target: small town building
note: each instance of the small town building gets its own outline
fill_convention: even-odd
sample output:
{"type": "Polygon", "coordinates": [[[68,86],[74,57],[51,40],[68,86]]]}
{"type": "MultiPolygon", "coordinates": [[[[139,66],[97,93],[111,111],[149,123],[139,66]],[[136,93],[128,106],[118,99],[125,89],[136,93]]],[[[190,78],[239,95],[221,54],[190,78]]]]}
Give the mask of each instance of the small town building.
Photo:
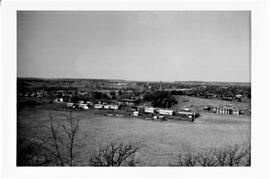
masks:
{"type": "Polygon", "coordinates": [[[59,103],[63,102],[63,98],[57,98],[54,100],[55,103],[59,103]]]}
{"type": "Polygon", "coordinates": [[[187,111],[178,111],[177,113],[179,116],[192,118],[194,116],[195,118],[195,113],[187,111]]]}
{"type": "Polygon", "coordinates": [[[239,109],[233,107],[223,106],[218,106],[220,107],[216,107],[216,110],[212,112],[216,112],[218,114],[230,114],[239,115],[239,109]]]}
{"type": "Polygon", "coordinates": [[[152,113],[153,114],[155,110],[155,108],[151,107],[145,107],[144,110],[145,113],[152,113]]]}
{"type": "Polygon", "coordinates": [[[133,116],[138,116],[139,115],[139,111],[133,111],[133,116]]]}
{"type": "Polygon", "coordinates": [[[102,109],[103,107],[103,105],[101,104],[95,104],[94,107],[96,109],[102,109]]]}
{"type": "Polygon", "coordinates": [[[79,108],[82,109],[87,110],[85,109],[89,109],[87,105],[88,104],[81,103],[80,105],[79,103],[79,108]]]}
{"type": "Polygon", "coordinates": [[[119,106],[115,104],[107,104],[102,107],[105,109],[118,110],[119,108],[119,106]]]}
{"type": "Polygon", "coordinates": [[[164,115],[173,115],[174,113],[174,111],[173,110],[165,109],[159,109],[158,112],[159,114],[164,115]]]}

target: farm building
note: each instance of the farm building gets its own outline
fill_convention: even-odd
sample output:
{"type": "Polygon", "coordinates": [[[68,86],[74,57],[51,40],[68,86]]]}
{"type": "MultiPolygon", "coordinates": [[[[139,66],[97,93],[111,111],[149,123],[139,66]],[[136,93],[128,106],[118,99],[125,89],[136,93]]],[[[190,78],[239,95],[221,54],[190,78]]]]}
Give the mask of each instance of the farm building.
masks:
{"type": "Polygon", "coordinates": [[[236,96],[235,94],[235,98],[239,98],[237,99],[242,98],[242,95],[241,94],[237,94],[236,96]]]}
{"type": "Polygon", "coordinates": [[[96,109],[102,109],[103,107],[103,105],[101,104],[95,104],[94,107],[96,109]]]}
{"type": "Polygon", "coordinates": [[[151,107],[145,107],[144,110],[145,113],[152,113],[153,114],[155,110],[155,108],[151,107]]]}
{"type": "Polygon", "coordinates": [[[119,108],[119,106],[114,104],[106,104],[108,105],[104,105],[103,108],[106,109],[118,110],[119,108]]]}
{"type": "Polygon", "coordinates": [[[107,104],[102,107],[105,109],[110,109],[110,105],[107,104]]]}
{"type": "Polygon", "coordinates": [[[186,111],[191,112],[191,109],[187,107],[182,110],[186,111]]]}
{"type": "Polygon", "coordinates": [[[240,110],[234,107],[230,106],[207,106],[203,107],[203,110],[219,114],[231,114],[238,115],[240,114],[240,110]]]}
{"type": "Polygon", "coordinates": [[[119,105],[115,104],[110,104],[110,109],[117,110],[119,109],[119,105]]]}
{"type": "Polygon", "coordinates": [[[55,103],[59,103],[63,102],[63,98],[57,98],[54,100],[55,103]]]}
{"type": "Polygon", "coordinates": [[[79,105],[80,110],[81,109],[86,109],[84,110],[89,109],[87,105],[87,104],[82,103],[80,104],[79,105]]]}
{"type": "Polygon", "coordinates": [[[164,115],[173,115],[175,112],[173,110],[165,109],[161,109],[157,110],[159,114],[164,115]]]}
{"type": "Polygon", "coordinates": [[[184,117],[189,117],[190,118],[198,116],[195,114],[197,113],[186,111],[179,111],[178,110],[177,115],[184,117]]]}
{"type": "Polygon", "coordinates": [[[213,108],[213,112],[216,112],[218,114],[230,114],[239,115],[239,109],[238,109],[231,107],[225,107],[227,106],[219,107],[221,106],[213,108]]]}
{"type": "Polygon", "coordinates": [[[139,115],[139,111],[133,111],[133,116],[138,116],[139,115]]]}

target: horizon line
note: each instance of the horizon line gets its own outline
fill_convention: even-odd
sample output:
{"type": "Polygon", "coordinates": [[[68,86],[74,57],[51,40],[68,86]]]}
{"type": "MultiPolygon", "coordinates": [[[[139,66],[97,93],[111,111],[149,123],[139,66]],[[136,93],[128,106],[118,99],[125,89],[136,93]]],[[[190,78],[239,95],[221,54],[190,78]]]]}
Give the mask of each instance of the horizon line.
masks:
{"type": "Polygon", "coordinates": [[[56,80],[59,79],[63,79],[86,80],[103,80],[124,81],[142,82],[165,82],[169,83],[186,82],[197,82],[218,83],[250,83],[251,85],[251,82],[246,82],[238,81],[240,82],[233,81],[235,82],[229,81],[215,81],[197,80],[176,80],[172,81],[162,80],[137,80],[119,79],[101,78],[81,78],[63,77],[21,77],[17,76],[17,78],[24,78],[41,79],[52,79],[56,80]]]}

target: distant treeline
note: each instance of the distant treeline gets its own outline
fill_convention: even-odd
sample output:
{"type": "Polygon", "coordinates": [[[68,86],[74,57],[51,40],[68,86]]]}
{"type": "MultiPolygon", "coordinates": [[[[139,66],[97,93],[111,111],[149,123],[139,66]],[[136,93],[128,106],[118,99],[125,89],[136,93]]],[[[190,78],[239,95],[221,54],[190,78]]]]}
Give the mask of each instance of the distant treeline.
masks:
{"type": "Polygon", "coordinates": [[[185,95],[202,97],[205,96],[205,97],[209,95],[216,95],[214,96],[218,98],[227,97],[234,97],[239,94],[240,94],[244,97],[251,98],[251,87],[245,86],[232,86],[228,87],[212,86],[207,86],[207,88],[203,89],[199,89],[184,91],[179,91],[175,90],[171,91],[171,94],[176,95],[185,95]]]}
{"type": "MultiPolygon", "coordinates": [[[[152,93],[156,93],[160,88],[165,91],[169,89],[171,95],[185,95],[201,97],[208,97],[212,95],[213,98],[222,99],[228,97],[234,97],[239,94],[246,98],[251,98],[251,87],[250,83],[233,83],[214,83],[210,82],[208,83],[204,82],[201,84],[207,84],[203,86],[198,83],[194,83],[192,86],[192,83],[176,83],[140,82],[136,82],[136,86],[132,88],[128,86],[122,89],[133,91],[133,95],[137,96],[141,95],[148,96],[150,91],[152,93]],[[187,90],[180,90],[185,89],[187,90]]],[[[115,90],[115,88],[112,88],[101,83],[104,82],[115,82],[116,80],[91,80],[84,79],[81,81],[78,79],[55,79],[51,80],[47,79],[31,79],[18,78],[17,85],[18,92],[34,92],[38,90],[44,90],[50,92],[59,90],[68,91],[87,91],[89,92],[100,89],[105,90],[115,90]],[[83,83],[83,81],[87,81],[92,83],[83,83]]],[[[165,102],[168,106],[174,102],[170,97],[164,101],[162,100],[156,100],[159,106],[160,103],[162,107],[165,102]]],[[[108,96],[101,94],[95,94],[96,99],[108,99],[108,96]]],[[[116,99],[116,95],[112,94],[110,95],[113,96],[113,99],[116,99]]],[[[130,97],[129,95],[124,98],[130,97]]],[[[151,94],[155,96],[156,94],[151,94]]]]}
{"type": "Polygon", "coordinates": [[[78,87],[71,86],[57,85],[50,85],[46,84],[38,85],[32,85],[26,82],[21,81],[17,83],[17,87],[18,91],[22,91],[20,92],[27,91],[36,91],[38,90],[53,91],[61,90],[66,91],[77,91],[78,89],[78,87]]]}

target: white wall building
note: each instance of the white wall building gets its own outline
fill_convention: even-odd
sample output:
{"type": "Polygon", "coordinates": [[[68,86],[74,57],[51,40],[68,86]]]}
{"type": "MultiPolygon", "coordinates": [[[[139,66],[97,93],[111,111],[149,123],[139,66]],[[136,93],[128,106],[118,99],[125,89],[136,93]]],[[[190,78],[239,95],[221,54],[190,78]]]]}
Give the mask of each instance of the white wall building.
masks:
{"type": "Polygon", "coordinates": [[[151,107],[145,107],[144,110],[145,113],[152,113],[153,115],[155,108],[151,107]]]}
{"type": "Polygon", "coordinates": [[[102,109],[103,107],[103,105],[101,104],[95,104],[94,107],[96,109],[102,109]]]}
{"type": "Polygon", "coordinates": [[[174,111],[173,110],[165,109],[159,109],[158,112],[159,114],[166,115],[173,115],[174,111]]]}

